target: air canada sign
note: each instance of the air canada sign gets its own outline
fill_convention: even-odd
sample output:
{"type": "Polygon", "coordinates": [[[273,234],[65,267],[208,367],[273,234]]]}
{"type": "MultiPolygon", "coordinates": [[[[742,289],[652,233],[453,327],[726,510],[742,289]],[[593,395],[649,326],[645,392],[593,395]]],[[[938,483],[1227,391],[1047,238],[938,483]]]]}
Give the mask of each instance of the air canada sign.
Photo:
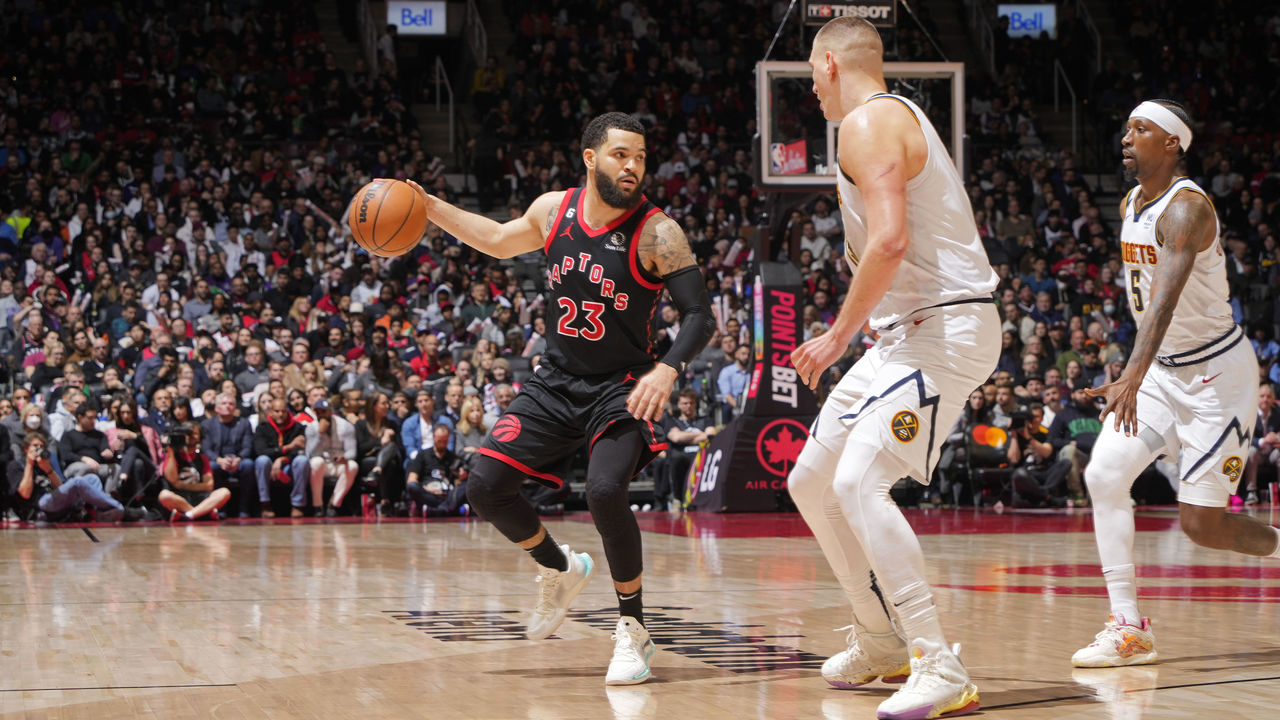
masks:
{"type": "Polygon", "coordinates": [[[877,27],[891,27],[895,24],[896,8],[896,0],[890,0],[850,3],[827,3],[810,0],[806,3],[806,23],[810,25],[821,25],[832,19],[840,17],[850,17],[866,19],[877,27]]]}

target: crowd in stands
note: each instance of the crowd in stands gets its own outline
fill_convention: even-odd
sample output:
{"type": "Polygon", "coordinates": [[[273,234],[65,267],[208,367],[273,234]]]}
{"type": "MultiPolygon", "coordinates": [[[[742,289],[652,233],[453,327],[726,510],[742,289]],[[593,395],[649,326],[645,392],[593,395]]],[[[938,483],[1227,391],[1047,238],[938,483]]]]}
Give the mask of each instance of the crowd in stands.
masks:
{"type": "MultiPolygon", "coordinates": [[[[1099,206],[1100,186],[1086,180],[1063,138],[1046,138],[1034,107],[1049,87],[1041,76],[1056,56],[1077,67],[1088,47],[1080,20],[1072,12],[1057,37],[998,42],[996,59],[1002,73],[991,86],[980,83],[967,111],[978,151],[968,182],[979,231],[1001,279],[999,298],[1005,323],[1003,352],[997,373],[970,406],[951,436],[950,468],[941,469],[934,490],[945,493],[954,468],[966,465],[964,430],[984,423],[1012,429],[1005,460],[1020,471],[1019,484],[1033,499],[1087,501],[1079,478],[1099,424],[1077,420],[1078,412],[1095,418],[1097,407],[1076,390],[1105,384],[1122,372],[1135,330],[1118,252],[1117,207],[1133,180],[1120,180],[1121,193],[1099,206]]],[[[1280,436],[1266,426],[1275,396],[1268,384],[1280,382],[1280,312],[1280,269],[1276,262],[1275,222],[1280,219],[1280,134],[1267,127],[1268,110],[1274,111],[1280,82],[1270,69],[1280,62],[1280,11],[1228,8],[1222,3],[1193,7],[1152,0],[1115,3],[1115,19],[1134,39],[1129,67],[1121,70],[1109,52],[1095,81],[1094,119],[1106,128],[1107,153],[1116,158],[1127,113],[1142,99],[1158,97],[1181,102],[1192,116],[1197,135],[1180,171],[1209,191],[1218,211],[1235,319],[1247,330],[1257,355],[1261,385],[1259,420],[1240,500],[1253,503],[1266,489],[1255,480],[1260,465],[1274,477],[1280,436]]]]}
{"type": "MultiPolygon", "coordinates": [[[[396,260],[368,257],[352,243],[341,222],[349,196],[370,177],[409,177],[448,200],[457,198],[439,160],[424,151],[389,56],[379,68],[340,68],[320,40],[310,2],[218,3],[163,10],[139,1],[107,5],[85,1],[57,7],[22,2],[0,20],[10,51],[0,55],[0,314],[0,351],[9,394],[0,401],[0,465],[8,468],[3,511],[28,519],[111,518],[232,516],[429,515],[465,514],[465,472],[480,440],[513,399],[545,348],[544,289],[536,257],[499,264],[431,226],[419,248],[396,260]]],[[[680,499],[691,454],[737,412],[751,371],[750,273],[767,197],[755,184],[748,146],[756,127],[752,64],[772,35],[786,3],[659,2],[607,5],[526,0],[508,8],[518,30],[514,48],[477,70],[471,87],[478,114],[475,155],[481,208],[516,214],[537,194],[582,183],[580,129],[594,114],[630,110],[649,127],[647,196],[683,224],[704,269],[717,316],[717,336],[684,376],[666,422],[673,449],[650,470],[657,507],[680,499]]],[[[976,90],[967,111],[977,150],[968,182],[979,230],[998,275],[1005,344],[996,374],[974,393],[951,434],[930,494],[905,500],[965,504],[984,499],[968,471],[983,462],[1018,471],[1015,485],[1028,503],[1088,502],[1081,476],[1100,423],[1083,389],[1107,383],[1123,370],[1133,333],[1113,221],[1060,138],[1044,137],[1030,65],[1045,49],[1031,41],[1010,46],[1002,76],[976,90]],[[1004,440],[973,444],[978,426],[999,428],[1004,440]]],[[[1111,74],[1098,106],[1119,124],[1134,98],[1158,94],[1186,98],[1199,132],[1186,172],[1212,192],[1222,218],[1234,304],[1258,351],[1260,378],[1278,382],[1276,225],[1280,139],[1264,131],[1278,76],[1257,68],[1278,62],[1279,17],[1232,25],[1222,20],[1208,42],[1181,32],[1177,52],[1140,54],[1135,69],[1111,74]],[[1216,76],[1234,69],[1251,79],[1247,84],[1216,76]]],[[[805,338],[826,331],[851,281],[836,198],[818,195],[792,207],[769,253],[795,264],[805,278],[805,338]]],[[[1280,464],[1280,414],[1263,406],[1252,471],[1280,464]]],[[[902,59],[934,59],[917,26],[900,17],[898,52],[902,59]]],[[[679,330],[679,313],[664,305],[655,322],[658,354],[679,330]]],[[[1144,10],[1168,2],[1120,2],[1117,14],[1148,24],[1144,10]]],[[[566,495],[530,487],[533,503],[552,512],[566,495]]],[[[805,56],[796,34],[783,33],[776,58],[805,56]]],[[[826,377],[828,388],[871,339],[862,338],[826,377]]]]}

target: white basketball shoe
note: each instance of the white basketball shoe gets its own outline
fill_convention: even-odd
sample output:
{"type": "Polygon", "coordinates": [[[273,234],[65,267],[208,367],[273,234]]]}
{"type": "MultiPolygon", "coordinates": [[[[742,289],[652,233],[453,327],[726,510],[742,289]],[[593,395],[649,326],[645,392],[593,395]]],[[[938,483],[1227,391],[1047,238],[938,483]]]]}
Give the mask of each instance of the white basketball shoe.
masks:
{"type": "Polygon", "coordinates": [[[912,671],[905,641],[895,633],[876,635],[868,633],[857,625],[850,625],[838,630],[848,630],[846,649],[827,659],[822,665],[822,678],[835,688],[852,689],[869,683],[880,677],[884,683],[903,683],[912,671]]]}
{"type": "Polygon", "coordinates": [[[1154,644],[1154,636],[1149,619],[1143,617],[1137,625],[1123,615],[1112,615],[1101,632],[1097,634],[1093,642],[1077,651],[1072,657],[1072,666],[1080,668],[1102,668],[1157,663],[1158,657],[1154,644]]]}
{"type": "Polygon", "coordinates": [[[552,635],[565,619],[571,603],[586,586],[595,566],[588,553],[573,553],[566,543],[560,546],[568,561],[568,569],[562,572],[554,569],[540,566],[536,581],[539,585],[539,598],[527,624],[526,635],[529,639],[540,640],[552,635]]]}
{"type": "Polygon", "coordinates": [[[649,663],[656,649],[647,629],[631,616],[621,616],[612,637],[615,643],[613,654],[606,676],[606,685],[630,685],[642,683],[651,677],[649,663]]]}
{"type": "Polygon", "coordinates": [[[967,714],[979,708],[979,694],[958,656],[959,645],[950,649],[921,637],[911,642],[910,675],[903,687],[879,705],[876,716],[881,720],[923,720],[967,714]]]}

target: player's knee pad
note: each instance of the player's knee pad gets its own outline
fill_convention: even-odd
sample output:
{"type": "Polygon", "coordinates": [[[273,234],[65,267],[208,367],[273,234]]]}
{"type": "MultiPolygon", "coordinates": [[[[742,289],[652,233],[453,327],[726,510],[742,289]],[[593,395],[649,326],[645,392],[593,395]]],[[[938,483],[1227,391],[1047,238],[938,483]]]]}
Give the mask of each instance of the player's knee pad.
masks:
{"type": "Polygon", "coordinates": [[[470,474],[466,485],[468,502],[482,515],[490,516],[494,510],[498,510],[519,498],[519,489],[525,479],[523,473],[502,462],[486,456],[479,456],[470,474]]]}
{"type": "Polygon", "coordinates": [[[585,490],[585,495],[589,508],[596,508],[619,504],[627,505],[629,486],[629,480],[606,476],[588,477],[585,490]]]}

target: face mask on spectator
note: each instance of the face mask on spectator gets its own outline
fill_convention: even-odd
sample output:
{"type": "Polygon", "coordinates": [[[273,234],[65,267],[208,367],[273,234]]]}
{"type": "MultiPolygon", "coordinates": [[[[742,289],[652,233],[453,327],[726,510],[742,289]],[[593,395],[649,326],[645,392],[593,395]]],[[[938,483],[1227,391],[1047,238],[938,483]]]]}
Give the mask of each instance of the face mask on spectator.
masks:
{"type": "Polygon", "coordinates": [[[170,319],[177,319],[182,316],[182,312],[178,309],[170,310],[170,319]]]}
{"type": "Polygon", "coordinates": [[[1103,308],[1104,314],[1109,315],[1114,314],[1116,307],[1114,304],[1104,304],[1103,308]]]}
{"type": "Polygon", "coordinates": [[[33,414],[27,417],[25,423],[28,428],[32,429],[36,429],[40,427],[41,423],[41,416],[33,414]]]}

